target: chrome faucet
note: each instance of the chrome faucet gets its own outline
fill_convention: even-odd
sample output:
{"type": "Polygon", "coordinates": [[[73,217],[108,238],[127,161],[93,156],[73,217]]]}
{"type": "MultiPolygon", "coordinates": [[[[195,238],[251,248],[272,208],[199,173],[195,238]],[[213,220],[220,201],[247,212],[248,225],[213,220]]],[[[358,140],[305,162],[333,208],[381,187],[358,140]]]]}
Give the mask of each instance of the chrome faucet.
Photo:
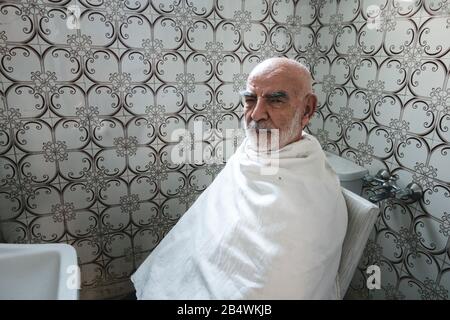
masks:
{"type": "Polygon", "coordinates": [[[388,171],[383,169],[381,170],[379,170],[375,176],[372,176],[368,174],[367,175],[363,177],[364,182],[368,183],[372,183],[375,182],[379,184],[383,184],[385,182],[391,177],[388,171]]]}
{"type": "Polygon", "coordinates": [[[405,187],[407,188],[401,188],[397,186],[396,182],[399,178],[399,176],[395,174],[391,176],[388,171],[383,169],[378,171],[375,177],[367,175],[363,178],[364,183],[369,186],[369,191],[374,194],[369,197],[369,201],[376,203],[383,200],[390,198],[396,198],[403,201],[407,203],[412,203],[418,200],[422,197],[423,192],[421,187],[417,184],[412,182],[405,187]]]}
{"type": "Polygon", "coordinates": [[[389,198],[392,198],[392,193],[387,191],[383,191],[369,197],[369,201],[376,203],[389,198]]]}
{"type": "Polygon", "coordinates": [[[414,182],[410,182],[404,189],[397,190],[395,194],[396,198],[397,198],[407,203],[412,203],[418,200],[422,197],[423,193],[422,187],[414,182]]]}

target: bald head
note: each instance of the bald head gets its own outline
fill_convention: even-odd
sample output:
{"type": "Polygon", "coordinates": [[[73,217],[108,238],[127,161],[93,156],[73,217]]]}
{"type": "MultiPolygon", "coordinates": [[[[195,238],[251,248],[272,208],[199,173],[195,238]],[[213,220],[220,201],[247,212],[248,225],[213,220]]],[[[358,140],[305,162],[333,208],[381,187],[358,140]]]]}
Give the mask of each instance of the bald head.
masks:
{"type": "Polygon", "coordinates": [[[270,77],[279,75],[288,79],[298,89],[296,93],[304,95],[308,93],[312,93],[312,77],[307,67],[297,61],[283,57],[273,57],[265,60],[256,66],[251,72],[248,78],[250,80],[256,77],[270,77]]]}

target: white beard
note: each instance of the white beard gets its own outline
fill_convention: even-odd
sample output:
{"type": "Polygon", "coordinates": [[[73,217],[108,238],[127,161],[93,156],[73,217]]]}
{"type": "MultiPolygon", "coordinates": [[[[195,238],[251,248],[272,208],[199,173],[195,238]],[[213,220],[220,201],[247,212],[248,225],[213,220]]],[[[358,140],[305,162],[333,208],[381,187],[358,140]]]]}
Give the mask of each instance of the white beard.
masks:
{"type": "Polygon", "coordinates": [[[259,128],[255,121],[251,121],[248,126],[245,122],[245,116],[243,119],[243,126],[245,129],[246,135],[249,139],[249,147],[255,151],[262,152],[266,152],[270,151],[279,150],[281,145],[284,146],[296,136],[301,130],[301,112],[297,110],[287,128],[281,130],[277,129],[267,128],[259,128]]]}

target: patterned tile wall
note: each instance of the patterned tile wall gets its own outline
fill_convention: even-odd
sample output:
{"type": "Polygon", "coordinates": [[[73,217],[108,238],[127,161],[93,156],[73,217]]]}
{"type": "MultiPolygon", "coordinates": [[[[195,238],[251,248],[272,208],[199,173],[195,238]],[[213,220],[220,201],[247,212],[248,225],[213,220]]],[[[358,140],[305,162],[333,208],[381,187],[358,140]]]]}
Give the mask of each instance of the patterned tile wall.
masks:
{"type": "MultiPolygon", "coordinates": [[[[0,223],[7,242],[19,243],[69,243],[77,249],[82,275],[82,298],[113,298],[129,292],[132,288],[128,278],[221,169],[221,164],[198,165],[188,164],[176,165],[169,161],[169,154],[175,142],[170,135],[178,128],[192,128],[195,120],[206,120],[209,126],[217,129],[238,128],[243,109],[237,92],[244,88],[247,74],[262,59],[276,55],[296,56],[292,35],[300,29],[299,3],[293,1],[129,0],[24,0],[0,2],[0,168],[0,223]]],[[[306,19],[315,12],[306,11],[306,19]]]]}
{"type": "Polygon", "coordinates": [[[312,25],[315,35],[315,48],[307,58],[314,73],[316,91],[319,95],[320,108],[309,128],[319,139],[324,148],[363,165],[374,175],[380,169],[387,169],[399,176],[398,185],[405,186],[412,181],[419,183],[425,190],[423,200],[409,206],[398,201],[385,201],[381,204],[382,210],[357,271],[347,298],[394,299],[448,299],[450,287],[450,170],[449,145],[450,103],[450,0],[345,0],[323,2],[319,15],[312,25]],[[381,267],[381,290],[367,290],[366,285],[366,267],[373,264],[381,267]]]}
{"type": "Polygon", "coordinates": [[[0,11],[0,222],[6,241],[19,243],[62,242],[72,244],[77,250],[82,271],[82,298],[112,298],[130,291],[129,276],[221,169],[221,165],[175,165],[167,158],[174,143],[170,136],[177,128],[191,128],[196,120],[205,119],[211,128],[238,128],[242,113],[238,92],[244,85],[247,74],[261,59],[276,55],[292,57],[307,64],[313,74],[321,105],[308,130],[317,136],[324,148],[360,163],[374,173],[382,167],[399,174],[401,185],[413,180],[426,188],[424,201],[408,206],[391,200],[382,204],[382,213],[366,249],[347,298],[397,299],[447,299],[450,286],[449,244],[450,218],[448,209],[450,203],[448,159],[450,92],[447,85],[450,65],[450,0],[411,1],[325,0],[198,1],[96,0],[24,0],[1,2],[0,11]],[[365,287],[365,267],[377,263],[382,269],[382,290],[368,291],[365,287]],[[81,16],[77,21],[67,16],[70,5],[76,5],[81,16]]]}

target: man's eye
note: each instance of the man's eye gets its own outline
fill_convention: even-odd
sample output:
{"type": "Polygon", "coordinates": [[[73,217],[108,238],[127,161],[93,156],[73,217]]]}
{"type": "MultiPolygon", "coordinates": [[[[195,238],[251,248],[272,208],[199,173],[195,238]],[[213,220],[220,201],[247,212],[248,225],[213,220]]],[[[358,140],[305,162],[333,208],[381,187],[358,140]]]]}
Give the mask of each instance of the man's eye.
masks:
{"type": "Polygon", "coordinates": [[[270,99],[270,102],[273,103],[280,103],[283,101],[280,99],[270,99]]]}
{"type": "Polygon", "coordinates": [[[245,103],[248,105],[254,104],[255,103],[255,99],[245,99],[245,103]]]}

